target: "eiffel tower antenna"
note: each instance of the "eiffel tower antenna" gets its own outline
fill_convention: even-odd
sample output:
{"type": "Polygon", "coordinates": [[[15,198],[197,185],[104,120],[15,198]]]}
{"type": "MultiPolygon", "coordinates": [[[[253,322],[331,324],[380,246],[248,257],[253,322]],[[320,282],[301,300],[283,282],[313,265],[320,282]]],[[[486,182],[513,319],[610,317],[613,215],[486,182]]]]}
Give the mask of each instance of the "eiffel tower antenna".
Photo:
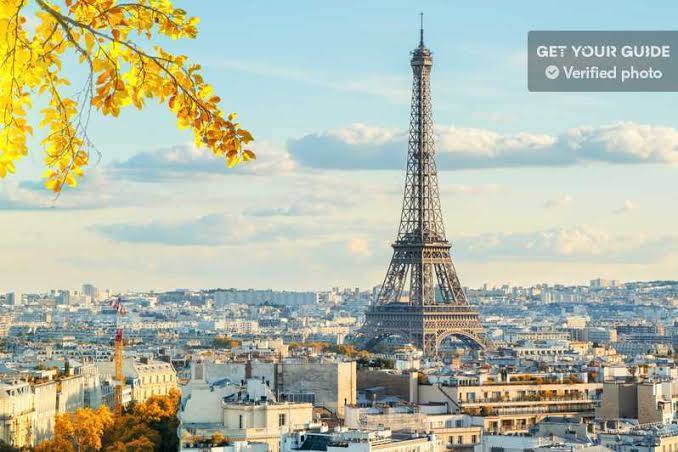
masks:
{"type": "Polygon", "coordinates": [[[451,258],[451,245],[446,237],[440,200],[435,155],[434,133],[430,84],[430,76],[433,62],[430,50],[425,47],[423,40],[423,12],[420,16],[420,45],[412,52],[411,63],[413,78],[406,174],[401,217],[396,240],[393,244],[393,255],[382,286],[375,301],[366,314],[366,322],[360,332],[373,340],[392,335],[404,336],[418,345],[429,356],[437,354],[440,344],[446,337],[454,336],[476,348],[484,347],[483,329],[479,320],[478,312],[469,305],[451,258]]]}

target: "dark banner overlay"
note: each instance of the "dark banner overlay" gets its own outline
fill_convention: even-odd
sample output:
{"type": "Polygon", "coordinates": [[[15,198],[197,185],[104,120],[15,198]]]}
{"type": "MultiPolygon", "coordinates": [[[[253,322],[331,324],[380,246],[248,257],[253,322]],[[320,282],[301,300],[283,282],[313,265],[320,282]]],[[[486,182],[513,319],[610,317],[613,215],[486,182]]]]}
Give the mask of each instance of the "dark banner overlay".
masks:
{"type": "Polygon", "coordinates": [[[678,91],[678,31],[529,31],[528,36],[528,90],[536,92],[655,92],[678,91]]]}

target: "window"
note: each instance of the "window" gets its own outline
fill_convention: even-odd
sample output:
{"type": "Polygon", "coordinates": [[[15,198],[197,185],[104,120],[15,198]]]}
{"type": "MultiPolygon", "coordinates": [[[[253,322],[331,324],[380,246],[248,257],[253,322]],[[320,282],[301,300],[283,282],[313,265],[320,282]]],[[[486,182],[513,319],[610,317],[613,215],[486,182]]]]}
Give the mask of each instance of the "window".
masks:
{"type": "Polygon", "coordinates": [[[286,425],[286,416],[284,413],[280,413],[282,414],[279,414],[279,426],[281,426],[281,427],[286,425]]]}
{"type": "Polygon", "coordinates": [[[477,437],[476,435],[472,435],[472,443],[475,444],[477,443],[477,437]]]}
{"type": "Polygon", "coordinates": [[[243,427],[243,415],[239,415],[239,428],[242,429],[243,427]]]}
{"type": "Polygon", "coordinates": [[[458,444],[462,444],[463,441],[462,436],[458,436],[457,438],[457,442],[458,444]]]}

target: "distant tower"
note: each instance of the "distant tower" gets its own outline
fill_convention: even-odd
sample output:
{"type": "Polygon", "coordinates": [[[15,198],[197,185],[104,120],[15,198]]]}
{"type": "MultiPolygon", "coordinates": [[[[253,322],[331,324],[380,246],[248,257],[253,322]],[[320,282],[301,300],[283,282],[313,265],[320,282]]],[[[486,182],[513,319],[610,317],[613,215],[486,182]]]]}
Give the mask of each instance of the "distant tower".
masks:
{"type": "Polygon", "coordinates": [[[366,313],[366,322],[360,332],[368,338],[367,344],[378,341],[387,336],[398,335],[415,342],[428,356],[436,355],[443,339],[454,336],[476,348],[484,347],[483,329],[479,320],[478,312],[469,305],[451,259],[451,243],[446,239],[439,197],[431,107],[430,74],[433,63],[430,50],[424,46],[423,13],[419,46],[412,52],[411,65],[413,72],[413,82],[408,153],[403,204],[400,223],[396,240],[393,245],[394,253],[383,284],[374,304],[366,313]],[[409,278],[409,297],[406,301],[402,299],[403,290],[409,278]],[[440,292],[436,302],[436,290],[440,292]]]}

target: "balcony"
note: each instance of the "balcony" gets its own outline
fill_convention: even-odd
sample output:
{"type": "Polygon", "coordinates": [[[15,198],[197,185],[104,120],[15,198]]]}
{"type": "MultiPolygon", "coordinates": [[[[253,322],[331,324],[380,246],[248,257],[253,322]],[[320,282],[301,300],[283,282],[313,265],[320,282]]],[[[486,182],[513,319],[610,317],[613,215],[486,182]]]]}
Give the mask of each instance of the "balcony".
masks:
{"type": "Polygon", "coordinates": [[[467,407],[479,407],[498,404],[504,406],[534,404],[547,404],[554,402],[574,403],[583,401],[587,402],[596,403],[602,399],[595,397],[587,396],[584,394],[578,395],[536,395],[511,398],[499,397],[482,399],[474,401],[463,401],[458,403],[462,408],[467,407]]]}
{"type": "Polygon", "coordinates": [[[468,410],[464,409],[463,412],[474,415],[489,416],[516,415],[554,414],[573,413],[593,413],[595,409],[595,403],[575,403],[571,404],[541,405],[516,407],[483,407],[477,410],[468,410]]]}

